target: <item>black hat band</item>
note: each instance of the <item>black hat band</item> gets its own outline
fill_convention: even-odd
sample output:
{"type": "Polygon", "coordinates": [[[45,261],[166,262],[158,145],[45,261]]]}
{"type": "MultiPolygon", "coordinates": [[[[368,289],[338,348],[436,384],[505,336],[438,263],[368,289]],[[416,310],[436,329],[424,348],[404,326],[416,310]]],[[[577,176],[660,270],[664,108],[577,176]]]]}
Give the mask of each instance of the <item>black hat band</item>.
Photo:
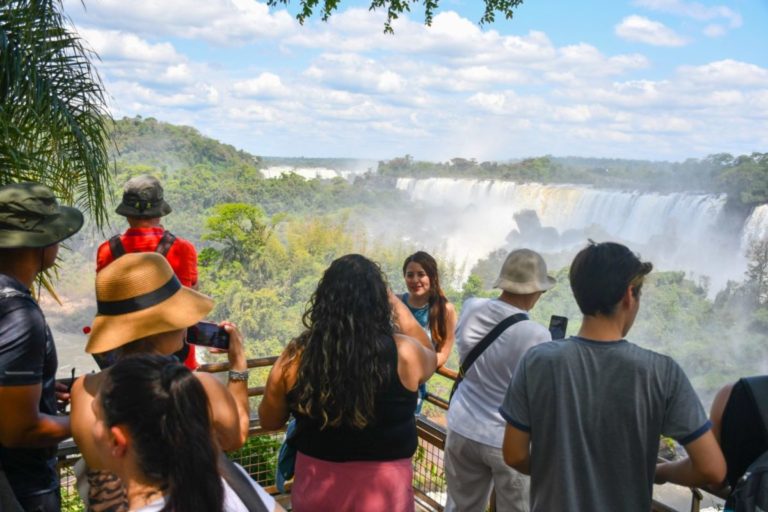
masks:
{"type": "Polygon", "coordinates": [[[175,294],[182,286],[177,277],[173,275],[170,280],[158,289],[148,293],[127,299],[116,301],[97,301],[97,313],[101,315],[112,316],[126,314],[147,309],[161,303],[175,294]]]}

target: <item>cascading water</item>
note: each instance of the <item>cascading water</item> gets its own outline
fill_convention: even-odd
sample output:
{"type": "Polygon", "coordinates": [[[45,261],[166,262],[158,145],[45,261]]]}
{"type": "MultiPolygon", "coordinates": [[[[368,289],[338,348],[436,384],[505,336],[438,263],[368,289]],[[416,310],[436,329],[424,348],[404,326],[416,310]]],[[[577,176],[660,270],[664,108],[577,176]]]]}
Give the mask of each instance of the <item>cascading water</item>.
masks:
{"type": "Polygon", "coordinates": [[[768,205],[761,205],[755,208],[745,223],[742,233],[741,246],[743,251],[747,251],[751,243],[755,240],[760,240],[768,238],[768,205]]]}
{"type": "MultiPolygon", "coordinates": [[[[618,191],[575,185],[554,185],[441,178],[418,179],[399,178],[396,186],[426,211],[438,210],[440,219],[432,232],[439,240],[421,241],[430,246],[444,246],[450,258],[467,274],[476,261],[497,248],[523,245],[544,252],[568,251],[583,245],[589,236],[601,241],[609,239],[624,242],[663,269],[682,270],[709,277],[715,290],[729,279],[740,278],[744,269],[744,259],[740,251],[738,237],[721,228],[723,211],[726,201],[725,195],[675,193],[665,194],[618,191]],[[526,210],[534,212],[541,227],[520,225],[520,214],[526,210]]],[[[768,227],[768,209],[763,224],[768,227]]]]}
{"type": "Polygon", "coordinates": [[[339,177],[347,179],[355,173],[352,171],[340,170],[328,168],[316,167],[303,167],[281,166],[271,166],[261,170],[262,175],[267,179],[279,178],[283,174],[295,173],[305,179],[331,179],[339,177]]]}

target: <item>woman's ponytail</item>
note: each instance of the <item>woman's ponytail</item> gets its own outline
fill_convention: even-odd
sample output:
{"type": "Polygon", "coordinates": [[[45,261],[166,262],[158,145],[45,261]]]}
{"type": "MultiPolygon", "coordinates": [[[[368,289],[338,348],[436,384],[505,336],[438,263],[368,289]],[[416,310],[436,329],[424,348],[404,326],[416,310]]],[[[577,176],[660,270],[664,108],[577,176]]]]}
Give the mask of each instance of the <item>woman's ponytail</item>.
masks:
{"type": "Polygon", "coordinates": [[[107,382],[101,393],[103,408],[108,425],[125,424],[131,433],[139,466],[146,478],[161,488],[168,501],[162,512],[222,511],[224,492],[217,466],[217,450],[212,440],[210,415],[207,396],[201,383],[188,369],[168,358],[155,355],[142,355],[124,359],[109,370],[107,382]]]}

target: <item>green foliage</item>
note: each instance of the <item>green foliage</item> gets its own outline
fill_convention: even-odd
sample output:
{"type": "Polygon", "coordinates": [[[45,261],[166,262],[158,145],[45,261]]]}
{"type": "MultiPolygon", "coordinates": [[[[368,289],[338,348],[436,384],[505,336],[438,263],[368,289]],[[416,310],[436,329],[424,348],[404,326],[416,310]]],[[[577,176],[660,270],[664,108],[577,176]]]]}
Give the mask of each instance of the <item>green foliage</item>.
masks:
{"type": "Polygon", "coordinates": [[[277,459],[277,455],[281,445],[283,436],[260,435],[248,437],[243,447],[238,450],[227,453],[227,457],[244,467],[251,477],[264,487],[275,484],[277,459]]]}
{"type": "MultiPolygon", "coordinates": [[[[387,13],[387,19],[384,25],[384,33],[393,33],[392,22],[402,14],[410,11],[410,3],[417,3],[417,0],[371,0],[369,10],[385,9],[387,13]]],[[[320,10],[323,21],[327,21],[340,4],[340,0],[300,0],[300,9],[296,17],[302,25],[316,10],[320,10]]],[[[480,20],[481,24],[494,23],[496,12],[500,13],[507,19],[512,19],[515,8],[522,4],[522,0],[485,0],[485,8],[484,13],[480,20]]],[[[425,24],[430,25],[440,0],[422,0],[424,7],[425,24]]],[[[267,5],[274,6],[281,4],[288,4],[290,0],[267,0],[267,5]]]]}
{"type": "Polygon", "coordinates": [[[85,48],[77,34],[69,30],[60,0],[13,0],[0,5],[0,161],[0,184],[19,181],[37,181],[48,185],[64,203],[77,205],[90,214],[99,227],[106,221],[106,202],[110,185],[107,126],[108,116],[102,85],[91,63],[94,55],[85,48]]]}

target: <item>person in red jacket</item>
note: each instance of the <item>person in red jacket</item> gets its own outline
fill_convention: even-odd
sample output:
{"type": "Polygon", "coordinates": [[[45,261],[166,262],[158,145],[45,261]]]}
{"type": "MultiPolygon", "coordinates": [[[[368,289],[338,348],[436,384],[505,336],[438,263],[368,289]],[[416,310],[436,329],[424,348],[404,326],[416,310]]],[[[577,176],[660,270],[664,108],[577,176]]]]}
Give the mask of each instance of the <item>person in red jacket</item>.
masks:
{"type": "MultiPolygon", "coordinates": [[[[168,261],[182,285],[193,288],[197,288],[198,275],[196,250],[191,242],[176,236],[163,228],[161,218],[171,213],[172,209],[164,199],[163,188],[158,179],[153,176],[145,174],[132,178],[125,184],[122,200],[115,211],[127,219],[129,227],[122,235],[116,235],[100,245],[97,251],[97,273],[117,258],[126,253],[141,252],[157,252],[163,255],[168,261]]],[[[195,347],[185,343],[184,348],[175,355],[189,368],[193,370],[197,368],[195,347]]]]}

